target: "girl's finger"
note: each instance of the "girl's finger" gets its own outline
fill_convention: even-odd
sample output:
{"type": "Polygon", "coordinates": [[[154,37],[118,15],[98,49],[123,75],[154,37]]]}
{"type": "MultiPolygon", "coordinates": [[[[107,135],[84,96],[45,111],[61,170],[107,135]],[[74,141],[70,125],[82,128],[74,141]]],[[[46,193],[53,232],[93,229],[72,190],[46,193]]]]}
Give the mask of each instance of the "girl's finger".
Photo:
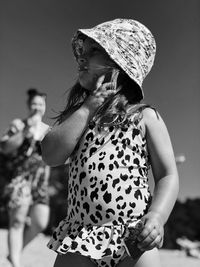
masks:
{"type": "Polygon", "coordinates": [[[112,74],[112,78],[111,78],[113,85],[113,90],[116,90],[117,88],[117,79],[119,74],[119,70],[117,69],[113,69],[112,74]]]}
{"type": "Polygon", "coordinates": [[[95,97],[99,97],[103,96],[101,97],[106,97],[110,95],[114,94],[114,93],[113,89],[110,88],[110,84],[104,84],[106,85],[102,84],[104,85],[102,86],[97,90],[92,92],[91,95],[95,97]]]}
{"type": "Polygon", "coordinates": [[[163,237],[161,235],[161,239],[157,246],[158,250],[159,249],[163,246],[163,237]]]}
{"type": "Polygon", "coordinates": [[[139,244],[141,245],[139,246],[145,247],[150,243],[154,241],[160,233],[154,228],[150,233],[149,231],[149,234],[142,240],[141,240],[139,244]]]}
{"type": "Polygon", "coordinates": [[[113,90],[114,86],[113,88],[114,84],[110,82],[108,83],[103,83],[98,87],[99,88],[95,90],[94,93],[100,92],[100,93],[105,91],[112,90],[113,93],[114,91],[113,90]]]}
{"type": "Polygon", "coordinates": [[[146,224],[144,228],[140,234],[139,234],[137,238],[139,240],[137,241],[141,241],[145,240],[154,229],[153,225],[149,224],[146,224]]]}
{"type": "Polygon", "coordinates": [[[112,82],[108,82],[110,83],[103,83],[102,85],[102,89],[106,89],[106,90],[110,89],[110,90],[114,91],[115,88],[115,84],[112,82]]]}
{"type": "Polygon", "coordinates": [[[162,246],[162,237],[159,235],[158,235],[155,240],[152,241],[148,243],[144,246],[141,246],[139,243],[138,247],[140,250],[145,251],[150,250],[156,247],[159,248],[163,247],[162,246]]]}
{"type": "Polygon", "coordinates": [[[96,90],[95,88],[94,92],[99,90],[99,89],[102,85],[105,78],[105,75],[103,75],[99,77],[96,83],[96,90]]]}

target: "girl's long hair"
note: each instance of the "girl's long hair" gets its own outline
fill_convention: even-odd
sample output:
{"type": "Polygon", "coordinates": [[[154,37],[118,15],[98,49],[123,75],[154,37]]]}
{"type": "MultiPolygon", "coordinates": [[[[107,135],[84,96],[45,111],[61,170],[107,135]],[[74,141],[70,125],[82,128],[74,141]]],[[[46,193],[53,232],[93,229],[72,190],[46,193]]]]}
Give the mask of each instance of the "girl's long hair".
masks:
{"type": "MultiPolygon", "coordinates": [[[[134,111],[139,110],[137,109],[144,105],[140,103],[140,102],[143,97],[138,84],[128,77],[128,75],[122,70],[120,70],[117,81],[117,88],[121,88],[116,90],[116,93],[108,97],[104,103],[97,111],[95,115],[95,119],[99,125],[107,124],[112,125],[118,124],[119,125],[123,123],[129,115],[132,115],[134,111]]],[[[75,111],[84,103],[85,99],[89,96],[90,92],[82,87],[78,81],[71,89],[68,98],[67,104],[64,110],[60,112],[60,113],[56,118],[56,123],[60,124],[63,120],[75,111]]]]}

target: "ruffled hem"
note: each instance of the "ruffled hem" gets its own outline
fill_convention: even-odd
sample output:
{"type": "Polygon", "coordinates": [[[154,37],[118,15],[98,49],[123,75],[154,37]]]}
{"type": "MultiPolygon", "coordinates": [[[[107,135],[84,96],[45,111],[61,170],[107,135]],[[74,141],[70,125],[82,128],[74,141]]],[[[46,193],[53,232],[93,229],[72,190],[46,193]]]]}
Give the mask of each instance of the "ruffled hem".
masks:
{"type": "MultiPolygon", "coordinates": [[[[46,246],[59,254],[65,254],[68,252],[78,253],[84,256],[87,256],[94,259],[101,259],[108,256],[115,258],[120,256],[124,254],[125,249],[124,242],[124,236],[126,225],[122,224],[116,225],[105,225],[101,226],[87,225],[81,225],[77,222],[74,223],[68,222],[65,220],[61,221],[59,225],[54,232],[52,237],[46,246]]],[[[132,223],[133,227],[137,222],[136,220],[132,223]]]]}

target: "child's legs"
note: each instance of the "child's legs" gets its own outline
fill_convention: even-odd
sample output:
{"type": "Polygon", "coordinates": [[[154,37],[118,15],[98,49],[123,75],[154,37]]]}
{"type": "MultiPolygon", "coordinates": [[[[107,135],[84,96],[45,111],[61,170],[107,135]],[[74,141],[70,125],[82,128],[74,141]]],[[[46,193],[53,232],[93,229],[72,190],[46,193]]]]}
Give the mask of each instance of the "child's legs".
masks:
{"type": "Polygon", "coordinates": [[[150,266],[157,267],[161,267],[160,257],[159,254],[158,249],[155,248],[155,249],[144,252],[140,259],[138,260],[136,264],[134,264],[134,262],[130,257],[126,257],[117,267],[152,267],[150,266]]]}
{"type": "Polygon", "coordinates": [[[136,264],[135,267],[147,267],[152,266],[157,267],[161,267],[160,257],[159,252],[157,248],[154,248],[154,249],[147,251],[143,254],[136,264]]]}
{"type": "Polygon", "coordinates": [[[29,208],[29,203],[23,203],[23,205],[14,209],[9,210],[9,221],[8,238],[9,258],[13,265],[14,266],[18,267],[20,264],[20,258],[21,252],[23,245],[23,238],[24,228],[26,220],[26,218],[29,208]]]}
{"type": "Polygon", "coordinates": [[[64,255],[58,255],[54,264],[54,267],[88,267],[97,267],[97,265],[96,265],[91,261],[89,257],[83,256],[76,253],[68,253],[64,255]]]}
{"type": "Polygon", "coordinates": [[[31,207],[29,215],[31,219],[31,224],[27,226],[26,225],[24,236],[24,247],[31,241],[36,237],[36,235],[46,229],[47,225],[48,225],[49,217],[50,210],[48,205],[40,203],[36,203],[38,204],[35,204],[31,207]]]}

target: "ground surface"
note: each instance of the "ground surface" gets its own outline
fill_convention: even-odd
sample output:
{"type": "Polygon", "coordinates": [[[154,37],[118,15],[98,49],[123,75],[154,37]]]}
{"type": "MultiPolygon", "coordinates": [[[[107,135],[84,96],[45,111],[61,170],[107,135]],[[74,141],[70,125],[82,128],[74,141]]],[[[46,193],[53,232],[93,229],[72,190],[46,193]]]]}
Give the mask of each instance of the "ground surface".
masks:
{"type": "MultiPolygon", "coordinates": [[[[54,259],[55,261],[56,254],[48,249],[46,245],[49,239],[50,238],[41,234],[24,250],[22,258],[23,267],[53,267],[54,259]]],[[[186,256],[183,252],[179,251],[164,250],[160,250],[161,259],[163,267],[200,267],[200,260],[186,256]]],[[[0,267],[12,267],[6,259],[7,251],[7,230],[0,230],[0,267]]]]}

